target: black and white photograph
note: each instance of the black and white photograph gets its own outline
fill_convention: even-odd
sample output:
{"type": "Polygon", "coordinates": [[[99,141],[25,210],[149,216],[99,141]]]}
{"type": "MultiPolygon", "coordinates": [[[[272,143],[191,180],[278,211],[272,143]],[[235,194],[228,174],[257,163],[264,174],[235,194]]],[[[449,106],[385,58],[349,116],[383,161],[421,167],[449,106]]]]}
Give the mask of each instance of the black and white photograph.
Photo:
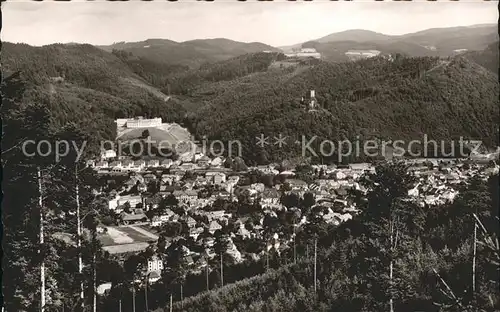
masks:
{"type": "Polygon", "coordinates": [[[368,1],[284,1],[201,1],[189,0],[167,1],[40,1],[16,0],[1,2],[2,234],[2,312],[500,312],[499,138],[500,113],[498,1],[368,1]]]}

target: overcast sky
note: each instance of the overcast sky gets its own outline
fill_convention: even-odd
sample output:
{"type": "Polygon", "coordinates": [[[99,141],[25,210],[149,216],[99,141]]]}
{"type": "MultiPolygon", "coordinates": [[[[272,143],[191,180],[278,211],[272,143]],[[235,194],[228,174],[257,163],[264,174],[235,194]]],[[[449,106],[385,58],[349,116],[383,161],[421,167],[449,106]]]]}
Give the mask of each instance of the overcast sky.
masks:
{"type": "Polygon", "coordinates": [[[460,26],[498,22],[498,1],[473,0],[454,2],[442,0],[435,2],[418,1],[408,2],[375,2],[371,0],[359,0],[355,2],[327,2],[318,0],[309,3],[277,1],[266,3],[253,1],[243,2],[217,0],[211,3],[189,1],[170,2],[159,0],[148,2],[131,1],[127,2],[79,1],[64,2],[32,1],[14,0],[2,3],[3,25],[1,34],[2,40],[13,42],[22,42],[35,45],[72,42],[98,44],[108,44],[121,41],[140,41],[150,38],[163,38],[178,41],[208,38],[225,38],[246,42],[258,41],[275,46],[289,45],[315,39],[336,32],[351,29],[365,29],[388,34],[403,34],[430,28],[460,26]]]}

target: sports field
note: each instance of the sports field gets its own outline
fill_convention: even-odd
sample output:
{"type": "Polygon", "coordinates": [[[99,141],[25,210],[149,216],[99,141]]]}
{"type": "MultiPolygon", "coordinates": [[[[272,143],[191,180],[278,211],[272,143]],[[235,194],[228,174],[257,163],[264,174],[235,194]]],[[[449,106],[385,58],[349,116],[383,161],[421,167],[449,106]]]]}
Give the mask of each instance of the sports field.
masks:
{"type": "Polygon", "coordinates": [[[102,234],[98,236],[99,239],[104,246],[122,245],[136,243],[145,243],[156,240],[159,237],[154,233],[149,232],[146,228],[136,226],[122,226],[118,227],[107,227],[107,233],[102,234]]]}

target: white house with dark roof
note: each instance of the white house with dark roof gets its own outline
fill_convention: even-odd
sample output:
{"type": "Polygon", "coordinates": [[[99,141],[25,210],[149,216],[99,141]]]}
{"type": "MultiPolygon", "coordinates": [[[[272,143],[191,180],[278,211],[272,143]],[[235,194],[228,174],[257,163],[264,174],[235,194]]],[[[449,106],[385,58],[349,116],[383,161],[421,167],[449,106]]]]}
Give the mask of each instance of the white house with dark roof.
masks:
{"type": "Polygon", "coordinates": [[[133,209],[136,205],[142,203],[142,196],[138,195],[124,195],[126,196],[121,196],[118,200],[118,204],[119,206],[124,205],[127,201],[133,209]]]}
{"type": "Polygon", "coordinates": [[[134,213],[127,213],[123,211],[120,214],[120,219],[123,224],[129,224],[137,222],[143,222],[148,220],[147,216],[143,213],[141,209],[135,209],[134,213]]]}
{"type": "Polygon", "coordinates": [[[101,152],[101,156],[100,154],[101,160],[103,160],[113,158],[115,158],[117,155],[115,151],[113,150],[104,150],[102,151],[101,152]]]}
{"type": "Polygon", "coordinates": [[[192,201],[195,201],[198,197],[198,195],[196,191],[190,190],[185,191],[177,190],[173,192],[173,194],[179,202],[188,203],[192,201]]]}
{"type": "Polygon", "coordinates": [[[205,213],[209,220],[219,220],[225,217],[226,214],[224,210],[220,210],[216,211],[209,211],[205,213]]]}
{"type": "Polygon", "coordinates": [[[214,167],[218,167],[222,165],[223,163],[223,159],[220,157],[216,157],[211,161],[210,165],[214,167]]]}
{"type": "Polygon", "coordinates": [[[152,271],[148,276],[149,283],[154,283],[160,280],[161,278],[161,272],[156,271],[152,271]]]}
{"type": "Polygon", "coordinates": [[[212,220],[209,225],[209,232],[212,234],[216,233],[214,232],[216,231],[222,229],[222,227],[217,221],[213,220],[212,220]]]}
{"type": "Polygon", "coordinates": [[[209,157],[205,155],[203,155],[203,156],[199,158],[196,162],[197,162],[198,166],[203,167],[205,167],[209,165],[211,161],[209,157]]]}
{"type": "Polygon", "coordinates": [[[132,208],[136,207],[137,204],[142,203],[142,197],[139,195],[127,195],[123,196],[117,195],[116,196],[108,201],[108,207],[110,210],[114,210],[119,207],[123,205],[128,201],[131,207],[132,208]]]}
{"type": "Polygon", "coordinates": [[[195,226],[196,224],[197,223],[195,219],[191,217],[188,217],[186,220],[187,225],[191,228],[195,226]]]}
{"type": "Polygon", "coordinates": [[[177,175],[171,174],[163,174],[161,177],[161,179],[162,183],[166,184],[171,185],[174,183],[179,181],[181,177],[177,175]]]}
{"type": "Polygon", "coordinates": [[[161,277],[161,273],[164,267],[163,262],[160,258],[156,257],[152,257],[154,258],[149,259],[147,263],[147,277],[150,283],[153,283],[158,281],[161,277]]]}
{"type": "Polygon", "coordinates": [[[250,238],[253,235],[246,229],[245,224],[241,223],[239,228],[237,232],[236,231],[236,235],[240,236],[244,239],[250,238]]]}
{"type": "Polygon", "coordinates": [[[205,176],[209,179],[215,184],[221,184],[225,182],[226,182],[226,175],[222,172],[214,171],[210,171],[206,173],[205,176]]]}

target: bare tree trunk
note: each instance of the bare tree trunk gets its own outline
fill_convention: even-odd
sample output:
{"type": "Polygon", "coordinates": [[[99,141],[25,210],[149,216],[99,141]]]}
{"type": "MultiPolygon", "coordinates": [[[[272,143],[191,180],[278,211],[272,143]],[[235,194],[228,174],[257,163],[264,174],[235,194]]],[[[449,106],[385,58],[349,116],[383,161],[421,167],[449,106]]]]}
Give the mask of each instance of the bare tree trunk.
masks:
{"type": "Polygon", "coordinates": [[[296,227],[294,222],[294,235],[293,244],[294,260],[294,264],[296,264],[297,257],[296,252],[296,227]]]}
{"type": "Polygon", "coordinates": [[[180,288],[180,293],[181,305],[181,309],[183,309],[183,286],[181,283],[180,288]]]}
{"type": "Polygon", "coordinates": [[[315,238],[314,245],[314,291],[316,294],[317,288],[317,238],[315,238]]]}
{"type": "Polygon", "coordinates": [[[208,263],[207,261],[206,270],[206,288],[208,292],[209,290],[209,270],[208,263]]]}
{"type": "MultiPolygon", "coordinates": [[[[83,267],[81,248],[81,232],[80,207],[79,196],[78,175],[77,170],[75,170],[75,186],[76,204],[77,212],[76,210],[77,218],[77,236],[78,258],[78,268],[80,276],[82,275],[83,267]]],[[[83,278],[80,284],[80,294],[81,306],[83,312],[84,306],[84,293],[83,278]]]]}
{"type": "Polygon", "coordinates": [[[38,187],[39,193],[39,203],[38,201],[40,212],[40,230],[39,234],[40,240],[40,253],[42,256],[40,270],[41,286],[41,290],[40,297],[41,295],[40,307],[40,311],[43,312],[45,311],[45,265],[43,252],[44,238],[44,223],[43,212],[42,189],[42,181],[41,172],[40,168],[37,168],[38,187]]]}
{"type": "Polygon", "coordinates": [[[472,293],[473,297],[475,295],[476,277],[476,263],[477,243],[477,225],[475,219],[474,221],[474,234],[473,253],[472,272],[472,293]]]}
{"type": "Polygon", "coordinates": [[[96,261],[96,256],[94,251],[93,260],[93,312],[96,312],[97,310],[97,280],[96,261]]]}
{"type": "Polygon", "coordinates": [[[310,244],[306,243],[306,259],[309,259],[309,245],[310,244]]]}
{"type": "MultiPolygon", "coordinates": [[[[389,275],[390,281],[392,284],[393,274],[393,262],[391,259],[390,264],[390,273],[389,275]]],[[[390,312],[394,312],[393,302],[392,293],[391,293],[389,301],[390,308],[390,312]]]]}
{"type": "Polygon", "coordinates": [[[145,295],[145,306],[146,312],[149,312],[148,301],[148,285],[149,275],[147,275],[145,281],[145,289],[144,287],[145,295]]]}
{"type": "Polygon", "coordinates": [[[394,239],[393,235],[394,231],[394,224],[392,219],[391,218],[390,225],[390,249],[391,253],[390,257],[391,257],[389,268],[389,277],[391,288],[391,292],[390,296],[389,303],[390,312],[394,312],[393,302],[392,291],[393,271],[393,267],[392,252],[394,248],[394,239]]]}
{"type": "Polygon", "coordinates": [[[270,270],[269,269],[269,249],[266,253],[266,271],[270,270]]]}
{"type": "Polygon", "coordinates": [[[446,288],[448,292],[452,299],[456,300],[456,303],[460,306],[458,307],[462,307],[462,305],[452,290],[446,282],[440,275],[434,267],[433,270],[433,271],[438,277],[442,283],[446,288]]]}
{"type": "Polygon", "coordinates": [[[171,292],[170,297],[170,312],[174,311],[173,310],[173,297],[171,292]]]}
{"type": "Polygon", "coordinates": [[[122,301],[123,300],[119,299],[119,312],[122,312],[122,301]]]}
{"type": "Polygon", "coordinates": [[[136,310],[136,302],[135,289],[135,285],[133,285],[132,288],[132,303],[133,307],[132,308],[133,312],[137,311],[136,310]]]}

